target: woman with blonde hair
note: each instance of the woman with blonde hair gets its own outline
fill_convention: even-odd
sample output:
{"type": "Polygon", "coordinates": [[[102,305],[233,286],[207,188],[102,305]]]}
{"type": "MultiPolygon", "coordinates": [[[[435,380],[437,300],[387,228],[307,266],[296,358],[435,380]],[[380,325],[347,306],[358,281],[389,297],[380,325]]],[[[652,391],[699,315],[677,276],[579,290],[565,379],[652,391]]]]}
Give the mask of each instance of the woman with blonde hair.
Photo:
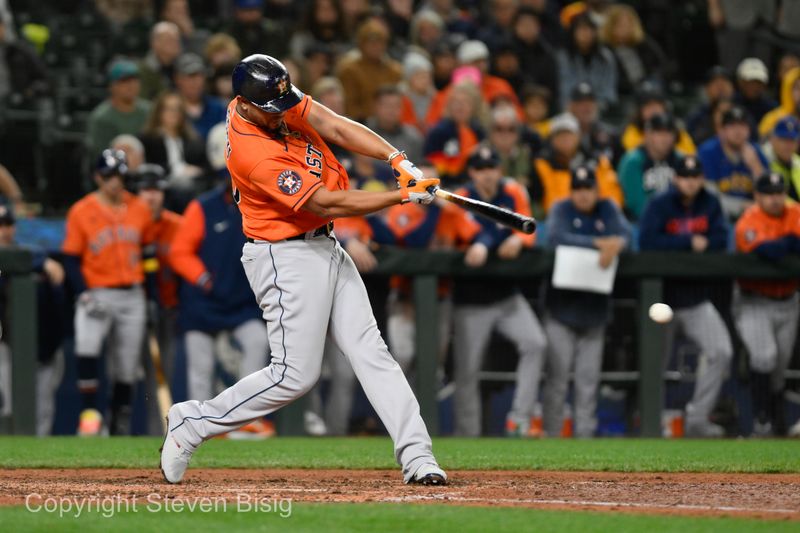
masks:
{"type": "Polygon", "coordinates": [[[618,74],[618,90],[621,95],[628,95],[633,94],[638,86],[645,81],[650,81],[659,85],[664,83],[668,69],[666,56],[657,43],[645,34],[639,15],[632,7],[622,4],[617,4],[612,6],[607,10],[605,22],[600,31],[600,39],[612,52],[616,63],[618,74]]]}

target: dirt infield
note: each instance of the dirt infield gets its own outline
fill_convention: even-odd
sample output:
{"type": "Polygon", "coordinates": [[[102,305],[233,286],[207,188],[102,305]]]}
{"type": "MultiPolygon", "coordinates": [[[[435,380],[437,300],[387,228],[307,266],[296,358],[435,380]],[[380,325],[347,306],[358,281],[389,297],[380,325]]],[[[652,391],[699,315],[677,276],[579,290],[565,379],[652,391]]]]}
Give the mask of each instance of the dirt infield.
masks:
{"type": "Polygon", "coordinates": [[[405,486],[398,471],[374,470],[285,470],[191,469],[181,485],[167,485],[156,470],[114,469],[0,469],[0,505],[23,505],[27,495],[35,493],[45,497],[66,498],[113,497],[144,500],[152,493],[163,499],[190,500],[202,497],[236,500],[241,495],[254,499],[290,498],[294,501],[313,502],[402,502],[565,509],[584,509],[672,515],[723,515],[800,521],[800,474],[694,474],[514,471],[451,471],[451,484],[446,487],[405,486]]]}

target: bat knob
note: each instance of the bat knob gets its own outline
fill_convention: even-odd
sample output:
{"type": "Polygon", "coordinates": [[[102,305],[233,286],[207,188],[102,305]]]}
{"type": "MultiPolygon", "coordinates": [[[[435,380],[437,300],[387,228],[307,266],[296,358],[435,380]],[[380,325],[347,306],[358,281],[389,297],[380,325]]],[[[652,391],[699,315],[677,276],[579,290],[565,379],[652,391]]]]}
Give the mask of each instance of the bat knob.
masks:
{"type": "Polygon", "coordinates": [[[535,220],[531,219],[526,221],[522,223],[521,231],[527,234],[533,234],[536,230],[536,224],[535,220]]]}

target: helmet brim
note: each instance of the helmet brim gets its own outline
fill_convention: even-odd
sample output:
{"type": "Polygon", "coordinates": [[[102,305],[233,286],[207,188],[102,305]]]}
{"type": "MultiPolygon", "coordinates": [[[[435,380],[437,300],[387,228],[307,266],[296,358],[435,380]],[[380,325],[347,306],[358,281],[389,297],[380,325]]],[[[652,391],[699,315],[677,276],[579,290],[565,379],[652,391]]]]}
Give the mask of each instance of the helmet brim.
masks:
{"type": "Polygon", "coordinates": [[[264,104],[251,103],[263,111],[271,113],[279,113],[287,111],[301,102],[305,94],[292,85],[290,90],[285,94],[264,104]]]}

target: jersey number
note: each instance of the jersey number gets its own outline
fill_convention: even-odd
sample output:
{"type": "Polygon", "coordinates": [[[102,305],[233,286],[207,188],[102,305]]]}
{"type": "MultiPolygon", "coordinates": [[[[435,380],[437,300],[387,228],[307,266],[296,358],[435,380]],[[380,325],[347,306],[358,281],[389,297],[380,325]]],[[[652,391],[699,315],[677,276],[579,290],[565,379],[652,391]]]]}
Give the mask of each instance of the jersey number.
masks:
{"type": "Polygon", "coordinates": [[[322,165],[322,161],[323,153],[315,148],[309,143],[307,146],[307,154],[305,158],[305,162],[309,168],[309,173],[321,180],[323,166],[322,165]]]}

